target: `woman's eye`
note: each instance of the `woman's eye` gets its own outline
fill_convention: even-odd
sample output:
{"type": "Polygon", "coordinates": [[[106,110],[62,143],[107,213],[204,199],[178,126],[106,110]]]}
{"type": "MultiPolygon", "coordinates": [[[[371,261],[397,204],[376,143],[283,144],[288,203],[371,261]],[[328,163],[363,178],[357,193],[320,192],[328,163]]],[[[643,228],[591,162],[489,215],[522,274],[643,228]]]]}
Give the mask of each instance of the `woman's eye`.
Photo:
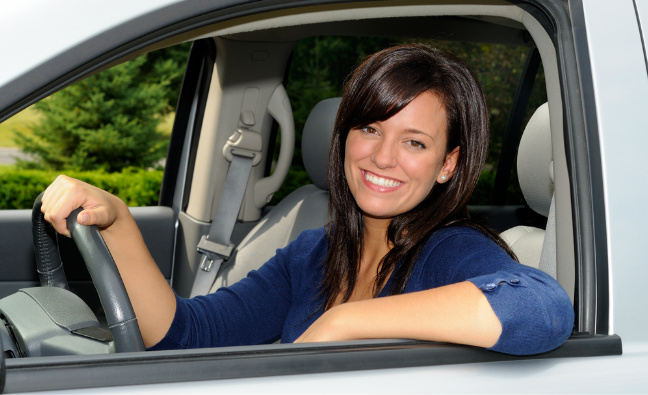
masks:
{"type": "Polygon", "coordinates": [[[426,148],[425,144],[417,140],[410,140],[406,142],[411,146],[411,147],[420,149],[424,149],[426,148]]]}
{"type": "Polygon", "coordinates": [[[376,134],[377,132],[378,131],[374,128],[369,126],[363,126],[365,127],[360,127],[359,130],[366,134],[376,134]]]}

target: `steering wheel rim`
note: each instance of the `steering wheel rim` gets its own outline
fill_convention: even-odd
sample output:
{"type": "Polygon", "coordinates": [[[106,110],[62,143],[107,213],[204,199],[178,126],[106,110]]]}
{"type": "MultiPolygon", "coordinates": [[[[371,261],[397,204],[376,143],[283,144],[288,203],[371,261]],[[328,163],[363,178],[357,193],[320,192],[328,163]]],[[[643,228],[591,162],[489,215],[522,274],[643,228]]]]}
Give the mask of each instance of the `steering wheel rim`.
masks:
{"type": "MultiPolygon", "coordinates": [[[[113,337],[115,352],[127,352],[144,351],[145,347],[133,308],[122,280],[113,258],[96,226],[85,226],[77,223],[77,215],[83,208],[78,208],[71,213],[67,219],[67,226],[91,276],[92,281],[97,291],[101,304],[104,309],[109,329],[113,337]]],[[[56,286],[67,289],[67,284],[58,252],[55,239],[43,234],[49,226],[41,211],[41,194],[36,200],[33,211],[34,233],[34,247],[36,252],[37,266],[41,281],[41,286],[56,286]]]]}

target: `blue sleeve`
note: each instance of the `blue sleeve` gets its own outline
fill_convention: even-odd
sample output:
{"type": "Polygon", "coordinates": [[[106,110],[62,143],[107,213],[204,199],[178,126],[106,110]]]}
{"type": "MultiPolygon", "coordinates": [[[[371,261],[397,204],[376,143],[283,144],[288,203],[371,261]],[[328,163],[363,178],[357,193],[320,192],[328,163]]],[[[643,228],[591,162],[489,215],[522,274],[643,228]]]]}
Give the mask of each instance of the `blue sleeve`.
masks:
{"type": "Polygon", "coordinates": [[[436,276],[447,284],[470,281],[482,291],[502,325],[502,332],[497,342],[491,349],[499,352],[516,355],[529,355],[549,351],[558,347],[569,337],[573,329],[574,315],[573,307],[567,294],[557,281],[543,271],[517,263],[497,244],[476,230],[459,228],[445,232],[424,249],[428,259],[433,260],[437,263],[429,266],[426,276],[436,276]]]}
{"type": "Polygon", "coordinates": [[[291,277],[296,276],[295,282],[299,282],[301,273],[297,268],[301,258],[308,255],[312,246],[319,235],[317,232],[305,232],[286,248],[277,251],[276,255],[258,270],[250,272],[247,277],[234,284],[207,295],[186,299],[176,296],[177,305],[175,315],[170,328],[165,337],[149,350],[197,348],[260,344],[272,343],[280,338],[292,301],[292,285],[291,277]]]}

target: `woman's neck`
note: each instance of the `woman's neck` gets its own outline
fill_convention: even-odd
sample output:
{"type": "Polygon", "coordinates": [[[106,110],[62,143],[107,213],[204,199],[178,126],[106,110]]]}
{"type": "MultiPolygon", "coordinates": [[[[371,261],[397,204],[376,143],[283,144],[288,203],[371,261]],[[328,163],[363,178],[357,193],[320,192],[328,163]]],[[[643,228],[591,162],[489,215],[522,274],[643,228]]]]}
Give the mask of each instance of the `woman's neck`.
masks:
{"type": "MultiPolygon", "coordinates": [[[[348,301],[356,301],[368,299],[374,297],[374,287],[376,278],[381,260],[389,251],[392,247],[387,238],[387,229],[391,219],[379,219],[365,216],[363,219],[363,228],[364,232],[362,254],[353,291],[348,301]]],[[[341,293],[336,304],[341,303],[341,293]]]]}
{"type": "Polygon", "coordinates": [[[380,262],[393,246],[389,241],[387,237],[387,230],[391,219],[379,219],[364,217],[364,242],[360,268],[360,276],[364,277],[365,281],[374,282],[379,269],[380,262]]]}
{"type": "Polygon", "coordinates": [[[381,257],[388,252],[391,247],[387,237],[387,230],[390,223],[391,219],[376,218],[365,216],[363,220],[364,236],[364,246],[363,251],[368,252],[374,250],[378,252],[384,251],[381,257]]]}

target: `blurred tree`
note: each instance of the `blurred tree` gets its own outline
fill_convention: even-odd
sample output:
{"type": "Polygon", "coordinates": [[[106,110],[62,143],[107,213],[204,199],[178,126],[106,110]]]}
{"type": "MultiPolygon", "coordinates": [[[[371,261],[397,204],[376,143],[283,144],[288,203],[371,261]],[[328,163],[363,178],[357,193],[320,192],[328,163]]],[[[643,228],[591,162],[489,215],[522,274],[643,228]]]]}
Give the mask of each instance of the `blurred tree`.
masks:
{"type": "Polygon", "coordinates": [[[34,136],[16,135],[16,142],[24,152],[31,154],[32,159],[19,161],[18,166],[22,168],[92,170],[119,171],[126,167],[151,168],[166,155],[168,140],[156,130],[164,115],[174,110],[188,51],[188,45],[182,45],[144,55],[104,71],[79,82],[36,104],[35,108],[43,114],[42,122],[32,126],[34,136]]]}

